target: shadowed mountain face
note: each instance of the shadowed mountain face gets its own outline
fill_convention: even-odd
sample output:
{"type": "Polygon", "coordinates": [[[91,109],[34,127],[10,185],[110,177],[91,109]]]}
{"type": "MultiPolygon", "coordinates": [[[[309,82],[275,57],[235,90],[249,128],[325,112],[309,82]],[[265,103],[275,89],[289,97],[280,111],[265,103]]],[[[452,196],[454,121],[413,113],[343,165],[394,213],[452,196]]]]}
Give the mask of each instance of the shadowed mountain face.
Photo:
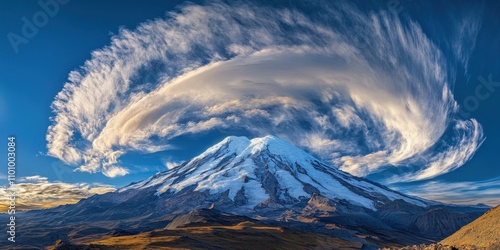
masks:
{"type": "Polygon", "coordinates": [[[268,136],[250,140],[243,137],[229,137],[188,162],[138,183],[134,183],[111,193],[96,195],[72,205],[68,205],[46,210],[28,212],[19,215],[19,242],[26,244],[27,249],[51,245],[57,240],[82,244],[105,238],[133,235],[158,230],[175,230],[186,223],[205,222],[212,226],[226,226],[227,220],[240,220],[242,215],[247,222],[317,234],[359,244],[368,249],[375,249],[379,246],[399,246],[440,240],[481,215],[485,208],[449,206],[401,194],[369,180],[355,177],[331,167],[303,151],[276,137],[268,136]],[[215,208],[220,214],[201,213],[191,214],[194,209],[215,208]]]}

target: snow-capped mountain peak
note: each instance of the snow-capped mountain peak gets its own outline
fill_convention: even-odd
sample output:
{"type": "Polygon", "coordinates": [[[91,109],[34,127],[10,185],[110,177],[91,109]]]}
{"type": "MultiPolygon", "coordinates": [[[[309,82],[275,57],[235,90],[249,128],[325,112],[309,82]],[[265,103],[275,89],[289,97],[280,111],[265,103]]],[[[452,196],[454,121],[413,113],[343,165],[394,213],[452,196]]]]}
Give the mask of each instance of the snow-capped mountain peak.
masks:
{"type": "Polygon", "coordinates": [[[157,195],[163,195],[174,194],[192,187],[193,192],[207,192],[211,195],[225,195],[237,205],[251,209],[263,203],[270,203],[282,205],[292,204],[302,200],[311,198],[315,193],[334,200],[345,200],[352,204],[370,209],[375,211],[377,202],[392,201],[398,199],[420,206],[427,206],[422,200],[406,196],[364,179],[351,176],[324,163],[302,150],[275,136],[266,136],[261,138],[249,139],[245,137],[230,136],[208,149],[203,153],[182,165],[167,171],[158,174],[144,181],[122,188],[120,192],[131,189],[139,189],[151,187],[157,187],[157,195]]]}
{"type": "Polygon", "coordinates": [[[208,156],[219,157],[224,153],[226,155],[230,154],[245,155],[254,155],[260,152],[266,152],[275,155],[288,158],[291,160],[298,161],[307,159],[310,160],[316,160],[316,159],[302,150],[279,138],[274,136],[269,135],[264,137],[251,139],[251,140],[246,137],[230,136],[225,138],[225,139],[211,147],[201,154],[192,160],[198,160],[208,156]]]}

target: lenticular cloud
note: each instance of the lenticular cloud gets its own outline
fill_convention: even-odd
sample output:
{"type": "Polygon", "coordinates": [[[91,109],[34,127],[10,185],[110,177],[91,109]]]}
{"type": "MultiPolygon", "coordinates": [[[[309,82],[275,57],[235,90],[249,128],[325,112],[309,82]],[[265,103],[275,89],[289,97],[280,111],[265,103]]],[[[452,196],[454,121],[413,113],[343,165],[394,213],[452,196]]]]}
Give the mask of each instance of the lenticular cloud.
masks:
{"type": "Polygon", "coordinates": [[[119,164],[119,157],[132,151],[150,153],[169,149],[171,139],[184,135],[216,130],[239,129],[258,136],[273,134],[284,138],[332,162],[334,166],[358,176],[364,176],[391,167],[406,168],[403,180],[429,179],[460,167],[472,156],[483,140],[481,125],[474,120],[462,120],[454,118],[458,108],[451,91],[450,69],[442,51],[429,40],[417,23],[410,20],[402,21],[396,15],[386,11],[363,12],[346,3],[333,6],[323,1],[307,6],[308,12],[300,11],[300,3],[295,7],[261,6],[242,3],[231,5],[213,1],[205,6],[189,5],[163,19],[145,22],[133,31],[125,29],[112,38],[111,45],[92,53],[92,57],[78,70],[71,72],[68,81],[53,103],[54,118],[47,135],[49,154],[75,166],[81,171],[100,172],[110,177],[124,175],[129,172],[119,164]],[[456,129],[455,137],[444,143],[440,139],[447,129],[456,129]]]}

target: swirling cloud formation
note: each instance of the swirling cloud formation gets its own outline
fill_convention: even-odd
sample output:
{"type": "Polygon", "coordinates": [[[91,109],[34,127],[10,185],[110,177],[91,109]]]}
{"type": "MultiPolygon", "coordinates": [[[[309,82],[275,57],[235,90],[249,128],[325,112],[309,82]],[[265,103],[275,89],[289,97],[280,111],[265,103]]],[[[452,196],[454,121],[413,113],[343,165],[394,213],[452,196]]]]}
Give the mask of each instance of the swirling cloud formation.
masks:
{"type": "MultiPolygon", "coordinates": [[[[451,91],[453,74],[443,53],[425,34],[416,21],[399,19],[397,14],[386,11],[364,12],[348,3],[319,2],[306,6],[301,3],[285,7],[238,2],[232,3],[212,2],[203,6],[188,5],[162,19],[145,22],[134,31],[123,29],[112,40],[111,45],[92,53],[92,57],[78,70],[71,72],[68,81],[53,103],[54,118],[47,135],[49,154],[77,167],[79,171],[100,172],[110,177],[126,175],[129,171],[120,165],[119,158],[129,152],[150,153],[170,149],[171,140],[179,136],[217,130],[243,130],[256,136],[275,134],[316,154],[343,170],[359,176],[375,173],[389,167],[414,166],[404,173],[401,179],[406,181],[428,179],[456,169],[470,159],[483,140],[481,125],[476,121],[456,118],[458,107],[451,91]],[[447,129],[456,130],[455,136],[442,143],[440,139],[447,129]]],[[[460,60],[465,60],[464,49],[460,48],[460,60]]]]}

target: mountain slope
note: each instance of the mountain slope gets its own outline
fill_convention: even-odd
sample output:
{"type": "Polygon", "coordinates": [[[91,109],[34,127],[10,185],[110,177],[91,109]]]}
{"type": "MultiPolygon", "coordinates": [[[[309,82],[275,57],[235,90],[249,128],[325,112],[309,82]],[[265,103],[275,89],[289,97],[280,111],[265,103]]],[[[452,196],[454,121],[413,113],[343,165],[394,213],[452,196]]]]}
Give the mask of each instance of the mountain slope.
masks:
{"type": "MultiPolygon", "coordinates": [[[[118,235],[146,233],[183,223],[183,216],[195,210],[210,208],[220,211],[226,216],[244,216],[268,226],[284,228],[336,238],[362,245],[364,249],[376,249],[380,246],[398,246],[434,242],[442,239],[478,217],[484,212],[484,208],[450,206],[407,196],[365,179],[355,177],[331,167],[303,151],[276,137],[268,136],[250,140],[244,137],[228,137],[188,162],[140,182],[131,184],[116,191],[83,199],[77,203],[49,209],[16,214],[20,221],[19,230],[23,232],[16,240],[26,245],[26,249],[36,249],[51,245],[58,239],[71,243],[79,243],[118,235]]],[[[253,240],[236,233],[247,240],[253,240]]]]}
{"type": "Polygon", "coordinates": [[[468,245],[473,245],[479,247],[489,247],[495,244],[498,247],[500,247],[500,205],[490,210],[480,217],[472,222],[464,226],[459,230],[439,243],[447,245],[457,246],[468,245]]]}
{"type": "Polygon", "coordinates": [[[406,196],[364,179],[355,177],[326,165],[305,152],[276,137],[267,136],[250,140],[244,137],[228,137],[185,164],[166,172],[162,173],[142,182],[125,187],[120,192],[132,189],[142,189],[157,186],[157,194],[170,193],[177,193],[190,186],[194,186],[194,191],[208,191],[210,195],[228,192],[228,198],[244,208],[251,209],[265,202],[282,205],[294,203],[302,199],[311,198],[314,193],[336,200],[345,200],[352,204],[375,210],[377,206],[399,199],[411,204],[423,207],[428,206],[425,202],[416,198],[406,196]]]}

